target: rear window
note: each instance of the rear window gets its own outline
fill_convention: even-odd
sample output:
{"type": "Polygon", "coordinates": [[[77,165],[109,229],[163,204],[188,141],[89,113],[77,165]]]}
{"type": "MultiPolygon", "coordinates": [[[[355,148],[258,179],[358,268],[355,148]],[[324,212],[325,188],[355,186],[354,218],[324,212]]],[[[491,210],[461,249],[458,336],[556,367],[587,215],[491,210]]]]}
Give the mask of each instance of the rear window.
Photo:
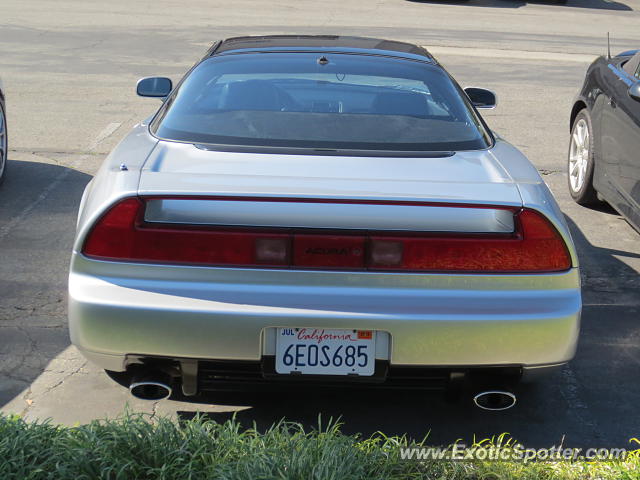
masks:
{"type": "Polygon", "coordinates": [[[450,151],[483,149],[489,146],[490,138],[476,115],[449,77],[439,67],[420,62],[385,57],[334,53],[306,53],[283,53],[235,54],[209,58],[196,67],[169,100],[152,125],[152,131],[160,138],[185,142],[248,147],[293,147],[306,149],[400,151],[450,151]]]}

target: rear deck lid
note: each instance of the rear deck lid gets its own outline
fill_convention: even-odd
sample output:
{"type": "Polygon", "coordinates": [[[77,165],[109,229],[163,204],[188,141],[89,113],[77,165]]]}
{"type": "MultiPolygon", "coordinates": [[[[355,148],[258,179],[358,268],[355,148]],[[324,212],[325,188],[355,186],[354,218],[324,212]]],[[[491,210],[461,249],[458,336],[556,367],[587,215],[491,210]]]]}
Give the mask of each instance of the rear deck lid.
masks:
{"type": "Polygon", "coordinates": [[[158,195],[262,197],[407,201],[485,205],[521,206],[522,202],[517,187],[502,167],[488,151],[459,152],[449,156],[430,158],[351,157],[325,155],[288,155],[224,152],[207,150],[194,145],[160,141],[145,164],[139,187],[139,195],[158,195]]]}

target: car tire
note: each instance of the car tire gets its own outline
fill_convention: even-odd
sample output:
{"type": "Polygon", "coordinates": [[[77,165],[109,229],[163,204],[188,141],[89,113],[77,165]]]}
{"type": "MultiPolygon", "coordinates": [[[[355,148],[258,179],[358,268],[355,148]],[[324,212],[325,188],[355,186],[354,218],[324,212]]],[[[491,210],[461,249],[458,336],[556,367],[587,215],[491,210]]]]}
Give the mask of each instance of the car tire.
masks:
{"type": "Polygon", "coordinates": [[[593,185],[594,164],[595,164],[593,133],[591,118],[587,109],[582,109],[576,116],[572,126],[567,161],[568,185],[570,194],[576,203],[583,205],[592,205],[600,203],[598,199],[597,193],[593,185]]]}
{"type": "Polygon", "coordinates": [[[4,101],[0,99],[0,182],[1,184],[6,174],[8,159],[8,137],[6,117],[6,112],[5,108],[4,101]]]}

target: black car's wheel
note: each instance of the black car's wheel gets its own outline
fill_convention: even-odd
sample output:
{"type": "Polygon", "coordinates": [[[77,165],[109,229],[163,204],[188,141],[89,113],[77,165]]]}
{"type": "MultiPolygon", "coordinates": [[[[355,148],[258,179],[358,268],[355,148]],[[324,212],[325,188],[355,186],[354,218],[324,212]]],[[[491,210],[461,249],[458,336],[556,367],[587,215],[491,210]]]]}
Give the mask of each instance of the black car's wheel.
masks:
{"type": "Polygon", "coordinates": [[[0,100],[0,183],[1,183],[5,175],[7,163],[8,151],[8,138],[6,118],[5,108],[4,104],[2,100],[0,100]]]}
{"type": "Polygon", "coordinates": [[[597,193],[593,186],[594,157],[593,140],[593,132],[591,120],[589,113],[586,109],[582,109],[577,115],[572,126],[567,165],[568,167],[568,184],[570,193],[573,199],[578,203],[582,205],[590,205],[598,203],[597,193]]]}

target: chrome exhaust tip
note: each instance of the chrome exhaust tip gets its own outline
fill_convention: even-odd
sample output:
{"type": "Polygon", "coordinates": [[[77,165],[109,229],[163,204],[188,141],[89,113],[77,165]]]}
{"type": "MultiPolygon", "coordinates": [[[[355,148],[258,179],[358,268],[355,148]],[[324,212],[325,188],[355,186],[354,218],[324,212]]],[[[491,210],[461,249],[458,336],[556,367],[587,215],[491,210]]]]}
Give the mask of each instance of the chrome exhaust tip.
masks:
{"type": "Polygon", "coordinates": [[[156,401],[165,399],[171,396],[172,392],[170,375],[164,372],[158,371],[145,372],[138,376],[134,377],[129,387],[130,392],[134,397],[145,400],[156,401]]]}
{"type": "Polygon", "coordinates": [[[483,410],[496,411],[503,411],[512,408],[516,403],[516,397],[512,392],[501,390],[491,390],[487,391],[481,392],[474,396],[473,400],[476,406],[483,410]]]}

